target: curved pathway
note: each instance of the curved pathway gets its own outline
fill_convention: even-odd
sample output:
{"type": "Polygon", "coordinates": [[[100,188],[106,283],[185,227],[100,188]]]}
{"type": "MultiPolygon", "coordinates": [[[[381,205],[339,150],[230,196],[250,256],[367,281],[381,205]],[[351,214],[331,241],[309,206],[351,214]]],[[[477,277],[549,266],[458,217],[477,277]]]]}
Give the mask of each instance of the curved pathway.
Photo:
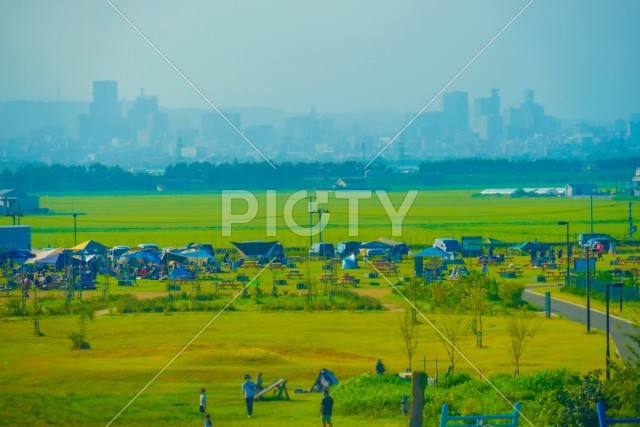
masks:
{"type": "MultiPolygon", "coordinates": [[[[610,336],[614,341],[615,347],[612,351],[617,351],[621,358],[625,360],[632,355],[626,344],[632,345],[640,354],[640,350],[626,334],[637,334],[632,322],[615,316],[610,313],[610,336]]],[[[555,315],[561,314],[566,318],[575,321],[584,325],[586,330],[586,306],[553,298],[551,298],[551,313],[555,315]]],[[[599,330],[606,331],[606,313],[591,308],[591,327],[599,330]]],[[[544,309],[544,295],[533,292],[528,287],[523,294],[523,300],[531,304],[544,309]]],[[[611,311],[615,311],[618,307],[617,302],[610,304],[611,311]]]]}

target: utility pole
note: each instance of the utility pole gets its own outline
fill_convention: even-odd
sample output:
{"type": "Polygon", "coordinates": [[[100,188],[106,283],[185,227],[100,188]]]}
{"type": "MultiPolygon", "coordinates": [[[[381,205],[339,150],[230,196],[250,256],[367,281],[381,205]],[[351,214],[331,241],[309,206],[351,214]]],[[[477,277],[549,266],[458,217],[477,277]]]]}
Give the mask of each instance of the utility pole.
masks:
{"type": "Polygon", "coordinates": [[[74,246],[78,245],[77,244],[77,213],[73,213],[74,227],[74,246]]]}
{"type": "Polygon", "coordinates": [[[636,230],[636,228],[633,224],[632,215],[632,202],[629,202],[628,210],[629,226],[629,241],[633,240],[633,234],[636,230]]]}
{"type": "Polygon", "coordinates": [[[319,220],[318,224],[319,230],[319,242],[322,242],[322,213],[329,213],[329,211],[325,209],[318,209],[317,211],[319,220]]]}
{"type": "Polygon", "coordinates": [[[308,206],[309,213],[309,232],[310,242],[309,249],[310,251],[313,245],[312,228],[312,216],[314,212],[312,209],[313,200],[313,196],[309,196],[309,208],[308,206]]]}

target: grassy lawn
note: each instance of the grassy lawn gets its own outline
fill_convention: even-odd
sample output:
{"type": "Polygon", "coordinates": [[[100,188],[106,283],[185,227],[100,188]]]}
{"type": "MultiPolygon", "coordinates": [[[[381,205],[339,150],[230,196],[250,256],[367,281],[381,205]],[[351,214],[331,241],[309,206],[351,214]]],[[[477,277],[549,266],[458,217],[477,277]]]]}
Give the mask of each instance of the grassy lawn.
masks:
{"type": "MultiPolygon", "coordinates": [[[[296,389],[309,389],[321,368],[331,369],[341,381],[364,372],[373,372],[375,359],[382,358],[390,371],[401,372],[407,365],[398,334],[398,313],[393,311],[373,312],[289,312],[261,313],[242,305],[237,311],[224,313],[164,372],[118,420],[115,425],[192,425],[198,421],[197,408],[198,389],[204,385],[208,390],[210,411],[219,425],[247,425],[239,388],[245,373],[263,372],[267,383],[278,378],[286,378],[291,402],[260,402],[256,404],[256,423],[267,426],[284,424],[317,425],[316,411],[319,395],[292,393],[296,389]]],[[[40,322],[44,337],[34,337],[32,320],[5,320],[2,325],[0,382],[4,385],[1,392],[0,419],[7,419],[7,425],[85,425],[106,424],[213,317],[215,313],[177,313],[133,315],[109,314],[96,317],[88,328],[88,340],[93,348],[87,351],[71,351],[68,332],[77,328],[76,318],[68,316],[43,318],[40,322]]],[[[524,355],[521,368],[523,374],[543,369],[563,367],[584,371],[604,367],[604,337],[600,333],[586,334],[579,325],[564,320],[540,318],[538,333],[524,355]]],[[[486,316],[484,322],[484,348],[478,350],[469,336],[461,346],[466,355],[484,374],[512,373],[513,365],[509,353],[505,317],[486,316]]],[[[436,357],[441,376],[448,364],[444,347],[429,325],[422,325],[414,363],[434,376],[436,357]]],[[[370,425],[372,420],[341,417],[338,401],[334,417],[343,425],[370,425]]],[[[403,425],[407,422],[399,417],[375,421],[386,425],[403,425]]],[[[457,362],[457,371],[474,372],[463,362],[457,362]]],[[[426,314],[438,326],[443,319],[438,314],[426,314]]],[[[374,290],[383,294],[387,289],[374,290]]]]}

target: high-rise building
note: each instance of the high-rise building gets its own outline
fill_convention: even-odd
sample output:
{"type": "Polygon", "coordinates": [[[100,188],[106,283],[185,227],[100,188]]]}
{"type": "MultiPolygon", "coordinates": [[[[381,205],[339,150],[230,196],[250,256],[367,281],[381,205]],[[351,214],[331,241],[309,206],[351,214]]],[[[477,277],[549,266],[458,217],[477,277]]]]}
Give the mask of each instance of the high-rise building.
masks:
{"type": "Polygon", "coordinates": [[[479,98],[475,100],[474,107],[474,129],[479,135],[481,139],[497,142],[501,141],[503,134],[503,121],[500,112],[500,98],[498,93],[498,89],[492,89],[490,98],[479,98]]]}
{"type": "Polygon", "coordinates": [[[469,116],[468,93],[459,91],[444,93],[444,126],[448,137],[451,138],[457,134],[467,132],[469,129],[469,116]]]}
{"type": "Polygon", "coordinates": [[[138,146],[144,146],[153,143],[162,142],[168,130],[168,118],[167,114],[160,112],[158,106],[158,100],[156,96],[146,96],[142,93],[137,97],[133,106],[127,113],[127,125],[129,136],[136,141],[138,146]]]}
{"type": "Polygon", "coordinates": [[[519,138],[523,139],[538,134],[548,135],[556,132],[559,126],[555,118],[545,115],[543,106],[535,103],[534,98],[534,92],[528,89],[525,93],[525,101],[517,108],[510,107],[508,111],[507,130],[507,136],[510,138],[519,138]]]}
{"type": "Polygon", "coordinates": [[[238,130],[241,130],[241,114],[237,113],[223,112],[224,117],[217,113],[202,114],[201,121],[202,134],[206,139],[215,140],[223,145],[230,144],[235,144],[241,142],[242,138],[238,134],[227,121],[231,122],[238,130]]]}
{"type": "Polygon", "coordinates": [[[90,141],[99,144],[110,142],[112,139],[122,137],[124,133],[124,125],[122,117],[121,108],[117,95],[117,81],[93,81],[93,101],[90,105],[88,114],[81,115],[79,119],[80,129],[80,138],[84,141],[90,141]]]}

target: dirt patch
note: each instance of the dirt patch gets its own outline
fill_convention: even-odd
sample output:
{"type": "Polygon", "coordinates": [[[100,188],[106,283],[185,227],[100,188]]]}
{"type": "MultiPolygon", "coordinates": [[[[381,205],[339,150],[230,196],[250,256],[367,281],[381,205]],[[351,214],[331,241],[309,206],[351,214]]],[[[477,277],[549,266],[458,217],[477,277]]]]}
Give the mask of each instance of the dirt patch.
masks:
{"type": "Polygon", "coordinates": [[[370,288],[362,289],[358,288],[353,290],[360,295],[367,296],[380,300],[383,307],[387,310],[393,312],[403,312],[405,309],[397,305],[389,302],[383,301],[383,298],[395,291],[389,288],[370,288]]]}

